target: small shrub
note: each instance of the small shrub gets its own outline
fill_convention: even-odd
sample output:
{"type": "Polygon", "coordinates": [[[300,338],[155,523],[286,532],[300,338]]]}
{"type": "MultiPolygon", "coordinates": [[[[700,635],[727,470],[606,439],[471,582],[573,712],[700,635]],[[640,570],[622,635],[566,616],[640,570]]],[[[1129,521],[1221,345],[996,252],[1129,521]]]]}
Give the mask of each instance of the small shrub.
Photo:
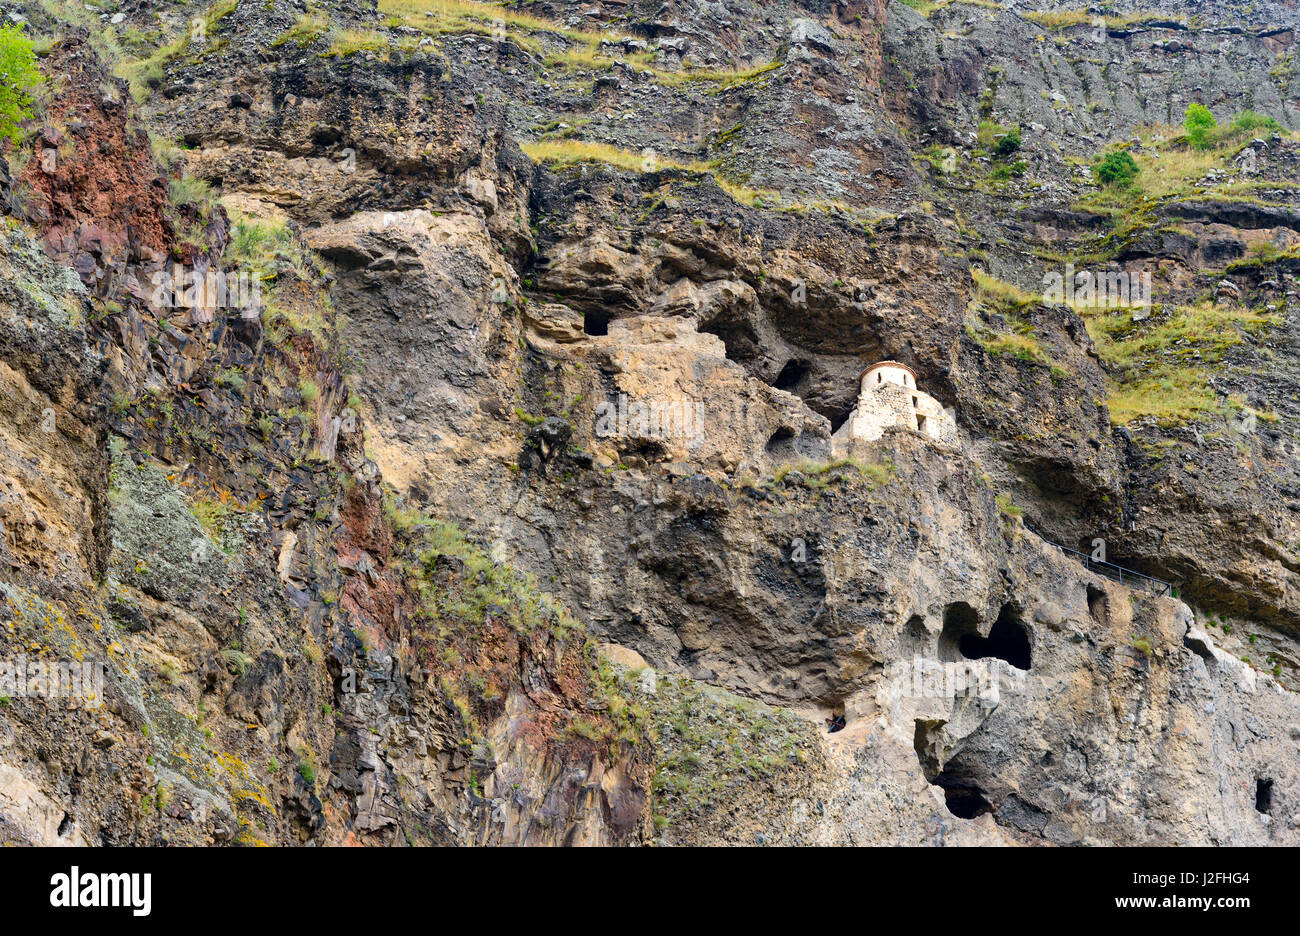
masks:
{"type": "Polygon", "coordinates": [[[329,29],[330,22],[327,16],[311,13],[304,13],[299,16],[295,24],[288,29],[271,43],[272,47],[278,47],[292,41],[300,48],[305,48],[311,45],[323,34],[329,29]]]}
{"type": "Polygon", "coordinates": [[[231,674],[241,677],[245,675],[252,664],[252,660],[250,656],[237,649],[226,649],[221,651],[221,655],[227,667],[231,674]]]}
{"type": "Polygon", "coordinates": [[[211,187],[206,181],[188,176],[184,176],[169,180],[169,195],[172,206],[178,207],[189,204],[204,206],[211,200],[211,187]]]}
{"type": "Polygon", "coordinates": [[[239,216],[235,220],[226,252],[225,259],[233,263],[255,266],[265,266],[279,254],[292,252],[293,246],[293,234],[285,222],[276,220],[239,216]]]}
{"type": "Polygon", "coordinates": [[[1034,336],[1016,333],[991,333],[968,326],[967,332],[990,354],[999,355],[1006,354],[1021,360],[1033,363],[1049,363],[1049,360],[1040,343],[1034,336]]]}
{"type": "Polygon", "coordinates": [[[1016,506],[1009,496],[1005,495],[997,495],[995,499],[998,507],[1001,513],[1008,518],[1019,517],[1023,516],[1024,512],[1023,508],[1016,506]]]}
{"type": "Polygon", "coordinates": [[[990,178],[996,181],[1005,181],[1023,176],[1026,172],[1028,168],[1026,163],[1022,160],[1009,164],[1004,164],[996,166],[990,174],[990,178]]]}
{"type": "Polygon", "coordinates": [[[209,537],[215,541],[219,541],[228,517],[233,513],[233,507],[223,501],[206,497],[195,500],[191,505],[191,511],[209,537]]]}
{"type": "Polygon", "coordinates": [[[150,130],[148,134],[152,155],[162,168],[169,171],[180,163],[183,159],[183,148],[174,141],[160,136],[150,130]]]}
{"type": "Polygon", "coordinates": [[[1194,147],[1205,148],[1213,144],[1212,132],[1217,124],[1213,115],[1205,106],[1198,103],[1192,103],[1187,109],[1185,115],[1184,126],[1188,140],[1194,147]]]}
{"type": "Polygon", "coordinates": [[[300,755],[299,773],[302,778],[307,784],[311,785],[316,782],[317,774],[317,769],[309,753],[304,751],[300,755]]]}
{"type": "Polygon", "coordinates": [[[994,157],[1006,157],[1019,150],[1022,144],[1022,138],[1019,128],[1011,128],[998,139],[992,150],[994,157]]]}
{"type": "Polygon", "coordinates": [[[246,386],[246,381],[239,368],[225,368],[219,371],[215,377],[215,381],[218,386],[242,393],[246,386]]]}
{"type": "Polygon", "coordinates": [[[1269,131],[1279,131],[1283,129],[1280,123],[1272,117],[1250,110],[1246,110],[1236,114],[1227,131],[1232,135],[1243,135],[1257,132],[1262,130],[1269,131]]]}
{"type": "Polygon", "coordinates": [[[978,268],[972,268],[971,275],[975,290],[981,298],[998,305],[1001,311],[1005,311],[1034,306],[1041,302],[1041,296],[1027,292],[978,268]]]}
{"type": "Polygon", "coordinates": [[[545,422],[545,418],[527,412],[517,407],[515,410],[516,417],[530,427],[535,427],[545,422]]]}
{"type": "Polygon", "coordinates": [[[1131,184],[1140,172],[1140,168],[1130,153],[1124,150],[1119,150],[1107,154],[1097,165],[1095,171],[1097,177],[1103,184],[1121,187],[1125,187],[1131,184]]]}
{"type": "Polygon", "coordinates": [[[581,737],[588,740],[598,740],[602,738],[602,733],[599,727],[586,719],[578,717],[574,719],[566,728],[571,735],[581,737]]]}

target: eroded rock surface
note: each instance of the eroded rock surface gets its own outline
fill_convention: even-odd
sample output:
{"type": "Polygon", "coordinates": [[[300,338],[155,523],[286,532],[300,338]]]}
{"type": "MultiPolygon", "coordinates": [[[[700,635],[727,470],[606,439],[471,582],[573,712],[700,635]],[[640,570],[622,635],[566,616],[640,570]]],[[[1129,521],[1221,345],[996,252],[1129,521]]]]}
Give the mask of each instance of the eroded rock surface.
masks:
{"type": "Polygon", "coordinates": [[[529,4],[530,19],[353,2],[243,3],[120,8],[121,20],[18,3],[30,28],[56,37],[40,67],[62,77],[0,169],[0,661],[103,662],[103,681],[89,700],[0,688],[0,840],[21,844],[1271,844],[1300,845],[1300,529],[1300,365],[1300,86],[1292,4],[1128,3],[1095,19],[1059,4],[941,3],[529,4]],[[900,426],[831,456],[866,365],[899,360],[958,424],[953,445],[900,426]],[[1095,306],[1046,288],[1077,269],[1150,275],[1154,302],[1095,306]],[[178,300],[158,283],[228,274],[254,290],[178,300]],[[1136,189],[1099,185],[1096,156],[1120,150],[1138,157],[1136,189]],[[1178,124],[1194,100],[1220,119],[1213,147],[1191,147],[1178,124]],[[1123,585],[1054,542],[1132,569],[1123,585]]]}

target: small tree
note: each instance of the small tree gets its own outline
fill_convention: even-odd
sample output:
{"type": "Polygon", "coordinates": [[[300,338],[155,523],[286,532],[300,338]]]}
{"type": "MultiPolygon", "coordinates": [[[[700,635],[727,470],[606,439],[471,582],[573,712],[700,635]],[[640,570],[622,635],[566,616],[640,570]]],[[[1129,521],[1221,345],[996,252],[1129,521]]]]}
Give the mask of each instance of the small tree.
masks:
{"type": "Polygon", "coordinates": [[[36,66],[36,59],[32,42],[17,25],[0,26],[0,139],[7,139],[16,144],[21,140],[19,125],[22,121],[33,116],[31,91],[43,80],[36,66]]]}
{"type": "Polygon", "coordinates": [[[1130,153],[1125,150],[1117,150],[1106,155],[1098,164],[1095,171],[1097,177],[1103,184],[1124,187],[1132,183],[1141,170],[1130,153]]]}
{"type": "Polygon", "coordinates": [[[1211,142],[1211,132],[1217,124],[1213,114],[1204,106],[1198,103],[1193,103],[1186,109],[1184,125],[1188,139],[1195,146],[1199,148],[1207,148],[1211,142]]]}
{"type": "Polygon", "coordinates": [[[996,157],[1005,157],[1010,155],[1020,149],[1022,142],[1021,132],[1019,128],[1011,128],[995,144],[993,152],[996,157]]]}

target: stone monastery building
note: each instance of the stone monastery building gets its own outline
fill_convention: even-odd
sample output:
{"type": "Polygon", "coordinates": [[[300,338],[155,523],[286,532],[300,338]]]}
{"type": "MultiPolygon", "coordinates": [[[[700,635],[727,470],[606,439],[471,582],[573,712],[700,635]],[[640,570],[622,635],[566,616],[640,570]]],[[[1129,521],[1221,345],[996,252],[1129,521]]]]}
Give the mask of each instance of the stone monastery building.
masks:
{"type": "Polygon", "coordinates": [[[860,376],[860,390],[857,406],[832,438],[836,450],[846,448],[851,440],[873,441],[880,438],[888,427],[899,427],[922,432],[943,443],[955,445],[958,441],[954,415],[950,409],[946,410],[933,398],[917,388],[915,373],[907,365],[892,361],[882,361],[867,368],[860,376]]]}

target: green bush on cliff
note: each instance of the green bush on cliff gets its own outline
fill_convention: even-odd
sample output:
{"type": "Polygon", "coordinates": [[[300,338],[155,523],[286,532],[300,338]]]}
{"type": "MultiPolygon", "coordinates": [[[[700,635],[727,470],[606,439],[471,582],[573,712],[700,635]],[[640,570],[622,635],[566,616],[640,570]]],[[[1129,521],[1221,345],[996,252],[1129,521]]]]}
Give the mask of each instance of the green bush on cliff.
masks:
{"type": "Polygon", "coordinates": [[[1008,519],[1022,517],[1024,514],[1024,510],[1013,502],[1009,495],[999,494],[995,496],[995,501],[1000,512],[1008,519]]]}
{"type": "Polygon", "coordinates": [[[300,48],[305,48],[312,45],[318,38],[329,30],[330,22],[329,16],[314,12],[299,14],[297,22],[271,43],[272,47],[279,47],[291,41],[300,48]]]}
{"type": "Polygon", "coordinates": [[[993,155],[997,157],[1006,157],[1019,150],[1022,143],[1020,128],[1011,128],[998,139],[993,149],[993,155]]]}
{"type": "Polygon", "coordinates": [[[212,199],[212,190],[210,184],[205,180],[185,175],[169,180],[169,200],[173,207],[180,207],[192,204],[198,206],[204,215],[212,199]]]}
{"type": "Polygon", "coordinates": [[[294,253],[293,235],[286,222],[274,219],[259,219],[228,210],[228,214],[233,214],[231,235],[224,257],[228,262],[261,268],[266,266],[279,255],[294,253]]]}
{"type": "Polygon", "coordinates": [[[300,762],[298,770],[300,775],[305,783],[309,786],[314,785],[317,777],[317,767],[315,763],[314,757],[310,751],[305,748],[299,751],[300,762]]]}
{"type": "Polygon", "coordinates": [[[0,138],[8,139],[16,145],[21,139],[19,127],[21,122],[33,116],[33,100],[30,92],[43,80],[35,64],[36,57],[32,42],[25,34],[20,26],[7,25],[0,27],[0,138]]]}
{"type": "Polygon", "coordinates": [[[1246,109],[1235,116],[1228,128],[1228,134],[1232,136],[1242,135],[1264,131],[1281,131],[1284,127],[1273,117],[1246,109]]]}
{"type": "Polygon", "coordinates": [[[995,181],[1007,181],[1013,178],[1018,178],[1024,176],[1028,169],[1027,163],[1022,160],[1019,160],[1013,163],[997,165],[990,174],[990,178],[995,181]]]}
{"type": "Polygon", "coordinates": [[[977,131],[977,140],[979,147],[989,154],[996,158],[1002,158],[1010,155],[1020,149],[1022,142],[1021,133],[1019,127],[1009,127],[1000,125],[990,120],[982,120],[978,126],[977,131]]]}
{"type": "Polygon", "coordinates": [[[1200,148],[1206,148],[1213,144],[1212,132],[1217,124],[1213,114],[1203,105],[1194,102],[1187,109],[1185,115],[1184,126],[1188,140],[1194,146],[1200,148]]]}
{"type": "Polygon", "coordinates": [[[1096,176],[1103,184],[1124,187],[1130,185],[1140,172],[1140,168],[1130,153],[1124,150],[1117,150],[1106,155],[1097,165],[1095,171],[1096,176]]]}

